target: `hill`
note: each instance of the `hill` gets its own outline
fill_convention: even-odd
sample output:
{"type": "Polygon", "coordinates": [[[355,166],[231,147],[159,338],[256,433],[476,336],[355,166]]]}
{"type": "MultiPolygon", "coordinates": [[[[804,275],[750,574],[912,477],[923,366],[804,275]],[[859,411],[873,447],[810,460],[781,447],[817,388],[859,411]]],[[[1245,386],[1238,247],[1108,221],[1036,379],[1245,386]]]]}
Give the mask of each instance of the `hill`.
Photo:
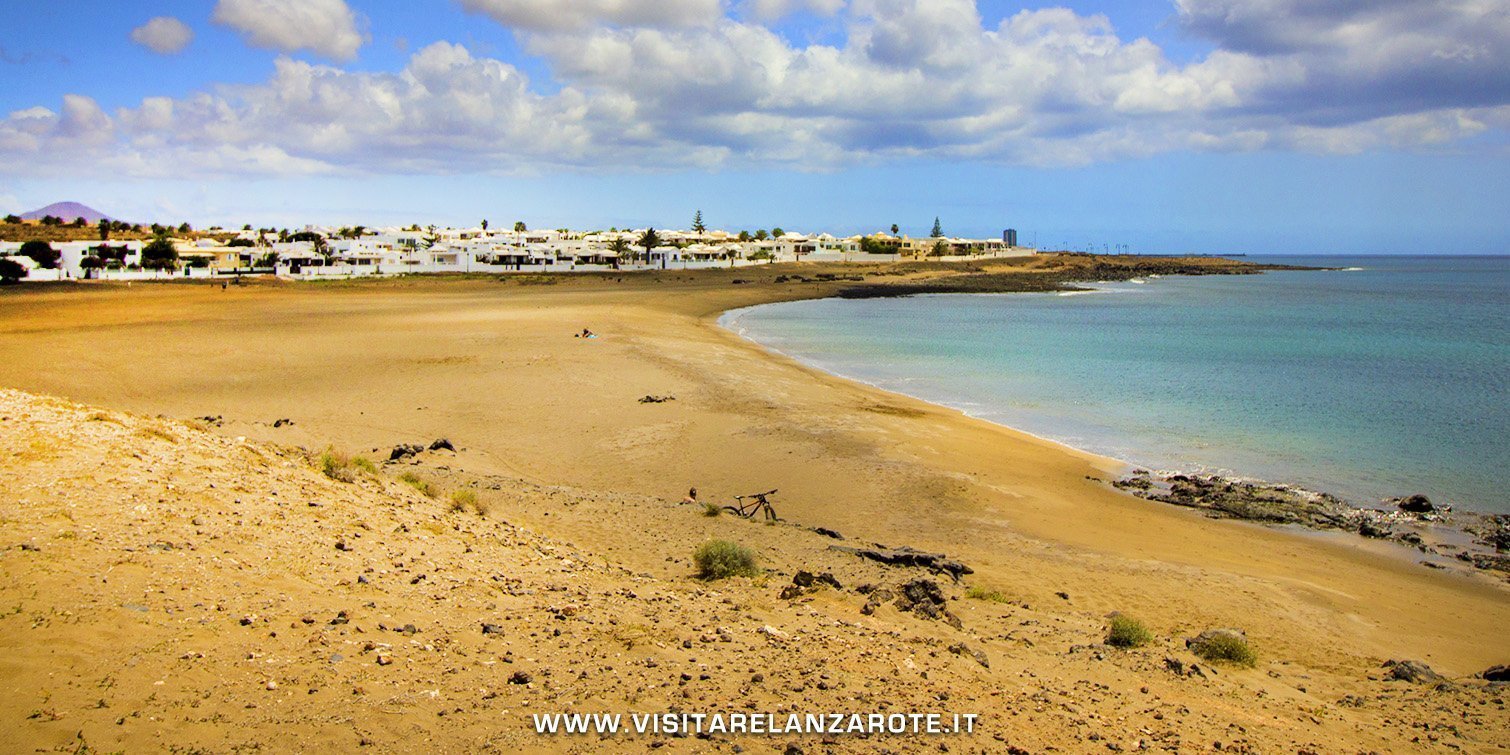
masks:
{"type": "Polygon", "coordinates": [[[86,223],[94,224],[103,219],[114,219],[92,208],[77,202],[66,201],[51,204],[39,209],[24,213],[19,216],[24,220],[39,220],[49,215],[60,218],[65,222],[72,222],[78,218],[83,218],[86,223]]]}
{"type": "Polygon", "coordinates": [[[232,420],[184,421],[129,415],[0,388],[0,592],[0,676],[11,693],[0,701],[0,743],[5,749],[140,750],[340,749],[474,751],[638,751],[672,744],[671,751],[934,751],[945,749],[1011,751],[1131,749],[1254,751],[1433,750],[1416,731],[1472,751],[1504,744],[1505,706],[1496,693],[1471,680],[1439,689],[1365,677],[1352,668],[1323,669],[1268,662],[1258,669],[1191,669],[1196,660],[1173,638],[1136,652],[1096,645],[1104,619],[1055,605],[963,599],[963,588],[918,569],[884,567],[826,547],[833,540],[802,528],[712,517],[653,498],[541,485],[518,479],[456,475],[450,450],[424,451],[408,462],[369,465],[220,433],[243,429],[232,420]],[[932,737],[715,734],[692,739],[663,734],[555,737],[533,733],[530,713],[617,712],[762,712],[980,713],[973,735],[932,737]],[[736,537],[761,553],[764,575],[704,584],[681,557],[650,570],[624,568],[625,553],[579,549],[590,522],[623,536],[643,527],[686,553],[706,536],[736,537]],[[834,586],[790,587],[798,565],[837,576],[834,586]],[[553,521],[549,536],[517,522],[553,521]],[[443,488],[471,491],[451,506],[443,488]]]}

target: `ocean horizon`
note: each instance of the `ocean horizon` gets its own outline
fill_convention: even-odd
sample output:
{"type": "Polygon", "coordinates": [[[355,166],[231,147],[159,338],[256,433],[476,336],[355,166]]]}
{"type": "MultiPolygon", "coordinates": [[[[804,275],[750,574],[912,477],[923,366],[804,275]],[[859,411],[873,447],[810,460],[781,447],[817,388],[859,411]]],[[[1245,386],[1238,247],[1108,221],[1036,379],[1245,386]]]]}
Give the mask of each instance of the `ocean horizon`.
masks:
{"type": "Polygon", "coordinates": [[[1380,255],[1248,256],[1256,262],[1342,268],[1322,271],[1274,271],[1252,276],[1151,277],[1125,282],[1086,284],[1086,290],[1054,293],[953,294],[884,299],[823,299],[763,305],[726,313],[719,322],[750,340],[831,373],[939,404],[1077,448],[1156,470],[1209,473],[1287,483],[1334,494],[1359,506],[1381,506],[1389,498],[1422,492],[1439,503],[1485,512],[1510,513],[1500,477],[1510,462],[1510,400],[1510,256],[1380,255]]]}

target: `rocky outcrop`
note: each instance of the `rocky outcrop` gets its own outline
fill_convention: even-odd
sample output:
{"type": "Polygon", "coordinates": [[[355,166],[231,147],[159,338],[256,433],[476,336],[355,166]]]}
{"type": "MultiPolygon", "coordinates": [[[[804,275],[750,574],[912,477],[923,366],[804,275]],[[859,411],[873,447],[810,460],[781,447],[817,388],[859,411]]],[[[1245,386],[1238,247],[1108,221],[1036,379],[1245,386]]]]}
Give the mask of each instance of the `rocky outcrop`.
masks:
{"type": "Polygon", "coordinates": [[[1389,670],[1388,678],[1395,680],[1404,681],[1417,684],[1432,684],[1446,681],[1444,677],[1437,673],[1424,663],[1412,660],[1391,660],[1384,663],[1383,667],[1389,670]]]}
{"type": "MultiPolygon", "coordinates": [[[[1510,539],[1510,515],[1488,514],[1460,511],[1433,502],[1420,493],[1386,501],[1394,510],[1381,510],[1354,506],[1333,495],[1306,490],[1288,485],[1231,479],[1213,475],[1177,474],[1159,476],[1142,469],[1110,484],[1144,499],[1200,510],[1208,516],[1324,530],[1349,531],[1368,538],[1393,541],[1428,554],[1449,556],[1478,569],[1497,572],[1510,578],[1510,539]],[[1463,532],[1471,536],[1474,546],[1463,546],[1463,538],[1452,533],[1463,532]]],[[[1441,562],[1423,561],[1432,568],[1444,568],[1441,562]]]]}
{"type": "Polygon", "coordinates": [[[1437,509],[1427,496],[1420,494],[1414,494],[1401,498],[1393,499],[1393,502],[1400,511],[1411,513],[1433,513],[1437,509]]]}
{"type": "Polygon", "coordinates": [[[926,568],[935,573],[947,574],[957,582],[961,576],[974,573],[973,569],[959,561],[942,554],[924,552],[905,546],[893,549],[877,544],[872,547],[829,546],[831,550],[851,553],[863,558],[894,566],[926,568]]]}

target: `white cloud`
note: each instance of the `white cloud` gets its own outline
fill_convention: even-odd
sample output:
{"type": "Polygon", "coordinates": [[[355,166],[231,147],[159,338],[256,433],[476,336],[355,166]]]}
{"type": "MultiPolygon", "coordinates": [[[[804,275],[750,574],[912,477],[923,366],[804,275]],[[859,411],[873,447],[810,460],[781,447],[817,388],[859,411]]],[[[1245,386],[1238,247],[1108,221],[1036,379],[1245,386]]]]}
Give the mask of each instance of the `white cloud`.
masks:
{"type": "MultiPolygon", "coordinates": [[[[0,171],[31,172],[59,165],[103,164],[123,173],[512,172],[566,166],[623,168],[779,166],[816,169],[918,156],[1042,165],[1073,165],[1174,151],[1430,149],[1510,129],[1510,74],[1483,67],[1510,46],[1493,41],[1493,29],[1469,35],[1459,13],[1422,14],[1408,39],[1378,36],[1399,19],[1361,2],[1306,16],[1299,0],[1180,0],[1181,22],[1218,40],[1235,34],[1229,46],[1192,63],[1178,65],[1147,39],[1123,39],[1107,18],[1058,8],[1019,12],[988,28],[970,0],[854,0],[840,10],[838,43],[800,44],[747,17],[694,12],[655,16],[634,0],[558,3],[554,27],[537,16],[548,4],[514,0],[469,0],[535,24],[519,34],[524,49],[547,65],[557,85],[542,93],[514,66],[445,42],[419,49],[397,72],[356,72],[281,57],[264,83],[220,87],[181,98],[154,97],[107,115],[89,98],[66,97],[60,111],[31,107],[0,120],[0,171]]],[[[1408,5],[1414,0],[1377,0],[1379,7],[1408,5]]]]}
{"type": "Polygon", "coordinates": [[[241,31],[251,45],[286,52],[308,50],[337,61],[351,60],[366,41],[366,35],[359,30],[357,15],[341,0],[218,0],[212,18],[213,22],[241,31]]]}
{"type": "Polygon", "coordinates": [[[469,11],[486,14],[505,26],[521,30],[562,31],[578,30],[604,24],[643,27],[680,27],[710,25],[722,17],[723,11],[720,0],[460,0],[461,5],[469,11]]]}
{"type": "Polygon", "coordinates": [[[807,11],[822,16],[833,16],[845,7],[845,0],[747,0],[742,7],[745,14],[761,21],[774,21],[798,12],[807,11]]]}
{"type": "Polygon", "coordinates": [[[132,30],[130,37],[133,41],[157,53],[165,55],[177,54],[187,47],[194,37],[193,31],[176,17],[160,16],[151,19],[142,25],[132,30]]]}

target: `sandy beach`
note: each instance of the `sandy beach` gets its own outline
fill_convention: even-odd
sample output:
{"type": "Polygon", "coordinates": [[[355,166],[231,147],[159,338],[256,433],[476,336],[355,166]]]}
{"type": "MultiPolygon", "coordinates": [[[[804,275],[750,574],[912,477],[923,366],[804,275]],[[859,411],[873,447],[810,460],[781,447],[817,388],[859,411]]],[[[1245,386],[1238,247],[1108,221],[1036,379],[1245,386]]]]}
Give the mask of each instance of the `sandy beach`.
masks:
{"type": "MultiPolygon", "coordinates": [[[[271,746],[411,749],[424,737],[443,750],[644,748],[661,740],[682,751],[876,749],[877,741],[820,738],[554,739],[525,731],[528,710],[721,709],[786,705],[869,710],[879,701],[982,713],[982,732],[962,738],[886,739],[892,750],[1117,750],[1497,752],[1510,748],[1504,692],[1471,677],[1510,658],[1510,592],[1489,577],[1424,569],[1405,554],[1358,538],[1305,536],[1147,502],[1109,487],[1121,464],[908,398],[836,378],[763,350],[716,325],[725,310],[901,279],[925,285],[942,271],[880,266],[774,266],[754,269],[612,276],[419,279],[308,284],[77,286],[0,294],[0,386],[86,405],[5,393],[0,541],[6,617],[0,620],[0,735],[9,750],[88,744],[106,750],[195,746],[221,752],[264,735],[271,746]],[[959,584],[938,576],[961,630],[886,607],[866,615],[856,584],[896,585],[928,573],[878,565],[839,551],[812,527],[840,532],[848,545],[879,543],[945,553],[975,570],[959,584]],[[1190,677],[1167,670],[1165,658],[1191,659],[1182,639],[1215,627],[1241,627],[1259,654],[1258,666],[1190,677]],[[332,448],[383,462],[395,445],[446,438],[457,450],[425,451],[350,485],[322,478],[295,450],[332,448]],[[711,535],[750,545],[770,575],[706,585],[691,578],[690,552],[711,535]],[[395,637],[375,626],[414,623],[393,666],[336,646],[330,618],[343,609],[372,637],[395,637]],[[764,526],[676,505],[691,486],[712,503],[771,488],[784,525],[764,526]],[[443,490],[473,489],[491,508],[485,517],[452,512],[395,480],[409,470],[443,490]],[[1139,616],[1157,637],[1150,648],[1119,652],[1099,645],[1113,611],[1139,616]],[[1387,679],[1386,660],[1418,659],[1456,683],[1444,688],[1387,679]],[[778,598],[796,571],[832,572],[847,589],[778,598]],[[515,663],[492,665],[505,651],[476,626],[512,612],[507,638],[515,663]],[[353,554],[332,547],[361,519],[369,539],[353,554]],[[947,648],[960,642],[989,656],[989,668],[947,648]],[[967,587],[999,592],[1003,602],[967,598],[967,587]],[[527,664],[535,687],[503,681],[527,664]],[[170,554],[142,550],[157,539],[178,544],[170,554]],[[273,478],[290,507],[262,494],[273,478]],[[500,573],[529,591],[500,593],[500,573]],[[737,639],[705,642],[727,624],[737,639]],[[149,500],[171,478],[178,492],[149,500]],[[112,564],[131,576],[101,581],[112,564]],[[288,695],[275,704],[270,673],[288,695]],[[129,515],[140,504],[169,515],[129,515]],[[258,640],[238,621],[252,614],[258,640]],[[82,421],[101,410],[114,421],[82,421]]],[[[1096,278],[1096,262],[1074,259],[1000,263],[999,275],[1096,278]]]]}

